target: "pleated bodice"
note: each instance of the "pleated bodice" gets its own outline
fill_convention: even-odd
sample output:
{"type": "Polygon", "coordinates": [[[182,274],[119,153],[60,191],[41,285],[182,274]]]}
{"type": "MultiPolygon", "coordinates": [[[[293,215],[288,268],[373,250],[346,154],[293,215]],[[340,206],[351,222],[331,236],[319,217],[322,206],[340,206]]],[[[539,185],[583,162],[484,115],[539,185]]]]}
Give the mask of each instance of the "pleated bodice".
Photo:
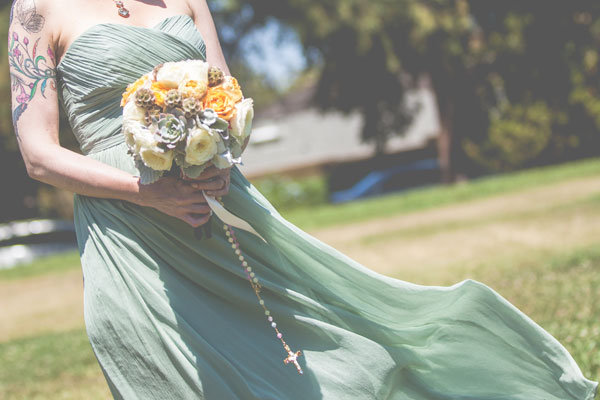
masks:
{"type": "Polygon", "coordinates": [[[60,100],[83,153],[87,154],[99,151],[123,142],[123,138],[120,133],[122,121],[121,95],[128,85],[163,62],[190,59],[206,59],[205,44],[191,17],[182,14],[165,18],[155,26],[150,28],[114,23],[103,23],[94,25],[82,33],[68,48],[57,66],[58,86],[60,100]]]}

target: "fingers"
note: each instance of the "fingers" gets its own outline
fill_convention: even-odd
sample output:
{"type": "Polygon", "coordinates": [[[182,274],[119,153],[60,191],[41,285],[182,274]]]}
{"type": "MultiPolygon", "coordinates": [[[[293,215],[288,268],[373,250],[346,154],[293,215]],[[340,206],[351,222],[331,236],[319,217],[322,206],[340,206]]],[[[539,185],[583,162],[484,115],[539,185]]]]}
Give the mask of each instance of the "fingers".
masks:
{"type": "Polygon", "coordinates": [[[213,180],[207,181],[194,182],[189,184],[190,186],[197,190],[204,190],[208,191],[221,190],[227,185],[225,179],[221,177],[218,177],[213,180]]]}
{"type": "Polygon", "coordinates": [[[213,197],[217,197],[224,196],[229,192],[230,180],[229,176],[227,176],[224,181],[224,183],[222,187],[218,189],[214,190],[208,190],[207,189],[206,194],[213,197]]]}

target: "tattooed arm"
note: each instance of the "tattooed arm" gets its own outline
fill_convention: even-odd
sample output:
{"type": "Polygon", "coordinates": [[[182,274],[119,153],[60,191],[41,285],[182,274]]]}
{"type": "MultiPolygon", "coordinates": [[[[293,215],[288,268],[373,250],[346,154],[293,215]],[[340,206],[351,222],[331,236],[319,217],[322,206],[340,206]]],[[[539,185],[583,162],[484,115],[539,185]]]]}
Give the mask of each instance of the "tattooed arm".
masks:
{"type": "MultiPolygon", "coordinates": [[[[170,177],[161,179],[152,185],[139,185],[139,178],[126,172],[64,148],[59,143],[59,125],[58,98],[56,88],[56,61],[53,49],[54,37],[51,27],[53,18],[50,8],[53,4],[58,9],[54,0],[16,0],[13,4],[8,34],[9,42],[9,62],[12,92],[12,110],[14,127],[20,149],[30,177],[45,183],[87,196],[119,199],[154,208],[184,221],[193,226],[202,225],[210,219],[209,209],[201,192],[188,184],[170,177]]],[[[206,190],[218,190],[223,183],[217,181],[203,185],[206,190]]],[[[56,18],[55,27],[64,24],[64,13],[56,18]]],[[[216,171],[206,171],[206,178],[216,171]]]]}

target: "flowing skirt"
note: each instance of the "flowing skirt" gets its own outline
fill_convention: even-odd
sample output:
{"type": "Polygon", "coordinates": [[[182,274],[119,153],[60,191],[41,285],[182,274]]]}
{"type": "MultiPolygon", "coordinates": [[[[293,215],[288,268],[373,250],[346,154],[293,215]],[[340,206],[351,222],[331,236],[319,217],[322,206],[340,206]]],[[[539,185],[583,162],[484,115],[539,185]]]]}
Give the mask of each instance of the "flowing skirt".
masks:
{"type": "MultiPolygon", "coordinates": [[[[379,399],[408,400],[452,399],[593,400],[599,383],[586,379],[567,350],[551,335],[490,287],[471,278],[447,287],[417,285],[376,273],[286,221],[234,166],[229,194],[223,197],[226,209],[250,223],[268,243],[248,232],[235,230],[243,255],[259,279],[261,295],[290,348],[302,351],[299,362],[305,374],[299,375],[293,365],[283,363],[286,354],[257,299],[217,217],[211,219],[213,238],[197,240],[190,225],[156,210],[123,201],[75,196],[75,220],[84,276],[84,317],[90,342],[115,399],[199,399],[222,400],[234,399],[305,400],[379,399]]],[[[93,154],[96,159],[126,169],[124,144],[93,154]]]]}

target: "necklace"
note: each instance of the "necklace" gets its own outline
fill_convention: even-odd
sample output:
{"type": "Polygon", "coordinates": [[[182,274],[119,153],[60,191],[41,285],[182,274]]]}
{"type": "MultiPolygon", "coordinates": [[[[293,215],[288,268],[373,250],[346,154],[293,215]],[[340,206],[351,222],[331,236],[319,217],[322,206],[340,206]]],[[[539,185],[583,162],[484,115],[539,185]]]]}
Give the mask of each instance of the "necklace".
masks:
{"type": "Polygon", "coordinates": [[[121,0],[114,0],[114,2],[116,6],[118,9],[118,13],[121,17],[126,18],[128,18],[130,14],[129,12],[121,0]]]}

